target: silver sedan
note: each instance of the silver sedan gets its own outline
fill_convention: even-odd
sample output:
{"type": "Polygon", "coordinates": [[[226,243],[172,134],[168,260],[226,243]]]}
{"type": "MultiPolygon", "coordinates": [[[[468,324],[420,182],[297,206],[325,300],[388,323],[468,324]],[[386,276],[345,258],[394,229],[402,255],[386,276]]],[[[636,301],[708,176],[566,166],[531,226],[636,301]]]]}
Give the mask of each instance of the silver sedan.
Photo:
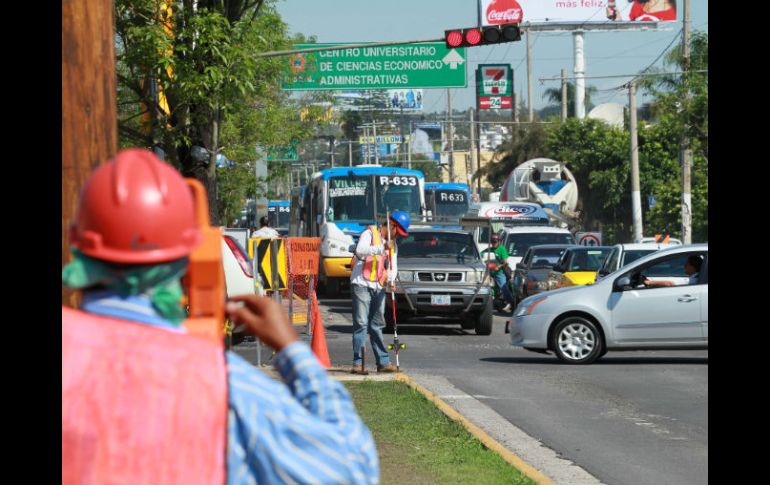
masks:
{"type": "Polygon", "coordinates": [[[590,364],[610,350],[673,349],[708,349],[708,245],[673,246],[644,257],[590,285],[565,288],[528,297],[519,304],[510,325],[510,344],[541,353],[554,352],[561,361],[572,364],[590,364]]]}

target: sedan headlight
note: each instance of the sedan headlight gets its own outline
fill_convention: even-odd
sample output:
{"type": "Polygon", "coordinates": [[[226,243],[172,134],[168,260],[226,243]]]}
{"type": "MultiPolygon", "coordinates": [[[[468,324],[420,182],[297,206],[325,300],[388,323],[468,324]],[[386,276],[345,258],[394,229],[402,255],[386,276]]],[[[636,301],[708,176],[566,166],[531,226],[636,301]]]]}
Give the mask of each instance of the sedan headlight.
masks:
{"type": "Polygon", "coordinates": [[[528,311],[529,309],[529,305],[527,305],[519,304],[516,309],[514,316],[516,317],[525,315],[528,311]]]}
{"type": "Polygon", "coordinates": [[[398,277],[399,281],[404,282],[413,282],[414,280],[414,274],[416,274],[412,271],[398,271],[398,277]]]}
{"type": "Polygon", "coordinates": [[[535,285],[538,290],[548,290],[548,282],[544,281],[538,281],[534,283],[536,284],[535,285]]]}
{"type": "Polygon", "coordinates": [[[548,296],[544,296],[530,301],[525,305],[520,303],[513,316],[517,316],[531,315],[534,310],[539,304],[548,299],[548,296]]]}

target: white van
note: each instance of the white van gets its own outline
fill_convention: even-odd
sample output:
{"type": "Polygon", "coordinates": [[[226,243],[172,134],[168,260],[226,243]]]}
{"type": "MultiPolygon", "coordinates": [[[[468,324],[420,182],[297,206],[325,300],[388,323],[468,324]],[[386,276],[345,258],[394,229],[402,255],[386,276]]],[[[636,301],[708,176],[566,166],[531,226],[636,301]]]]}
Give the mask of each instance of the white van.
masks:
{"type": "Polygon", "coordinates": [[[514,271],[528,249],[533,246],[556,244],[568,244],[572,245],[576,244],[574,236],[565,228],[535,226],[514,226],[512,227],[504,227],[500,232],[501,240],[509,254],[507,261],[510,268],[514,271]]]}

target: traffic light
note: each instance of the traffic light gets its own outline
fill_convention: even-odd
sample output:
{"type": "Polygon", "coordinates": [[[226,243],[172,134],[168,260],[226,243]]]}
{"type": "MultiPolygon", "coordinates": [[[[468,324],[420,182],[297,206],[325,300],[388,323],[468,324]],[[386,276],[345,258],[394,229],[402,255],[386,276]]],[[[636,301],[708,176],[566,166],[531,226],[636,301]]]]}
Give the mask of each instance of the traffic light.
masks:
{"type": "Polygon", "coordinates": [[[463,47],[470,47],[484,45],[489,45],[506,42],[519,41],[521,38],[521,34],[519,24],[515,23],[495,25],[489,26],[447,30],[445,32],[445,42],[448,49],[463,47]]]}

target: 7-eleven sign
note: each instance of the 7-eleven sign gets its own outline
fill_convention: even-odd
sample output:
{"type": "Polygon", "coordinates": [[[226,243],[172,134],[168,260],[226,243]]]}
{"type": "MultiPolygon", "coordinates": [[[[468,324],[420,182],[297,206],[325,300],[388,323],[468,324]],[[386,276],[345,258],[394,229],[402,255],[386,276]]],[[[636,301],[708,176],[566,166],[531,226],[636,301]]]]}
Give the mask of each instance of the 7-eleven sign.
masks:
{"type": "Polygon", "coordinates": [[[512,109],[513,77],[512,67],[509,64],[497,65],[479,65],[476,73],[477,87],[477,109],[512,109]]]}

